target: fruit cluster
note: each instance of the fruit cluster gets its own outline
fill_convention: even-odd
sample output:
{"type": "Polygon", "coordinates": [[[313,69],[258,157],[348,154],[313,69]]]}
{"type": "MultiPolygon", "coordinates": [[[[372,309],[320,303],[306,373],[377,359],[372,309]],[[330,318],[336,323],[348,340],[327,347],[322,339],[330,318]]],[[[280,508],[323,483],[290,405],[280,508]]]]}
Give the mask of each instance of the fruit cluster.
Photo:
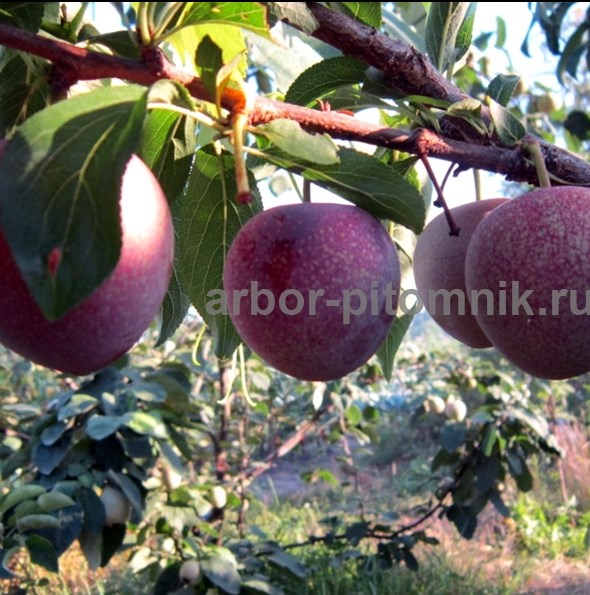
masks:
{"type": "Polygon", "coordinates": [[[495,199],[476,202],[450,210],[461,232],[458,237],[451,236],[445,218],[441,214],[429,224],[419,238],[414,257],[414,269],[416,284],[421,299],[436,322],[453,337],[472,347],[483,348],[493,346],[514,365],[526,372],[544,379],[564,379],[590,372],[590,264],[588,257],[590,246],[590,189],[579,187],[557,187],[533,190],[513,200],[495,199]]]}

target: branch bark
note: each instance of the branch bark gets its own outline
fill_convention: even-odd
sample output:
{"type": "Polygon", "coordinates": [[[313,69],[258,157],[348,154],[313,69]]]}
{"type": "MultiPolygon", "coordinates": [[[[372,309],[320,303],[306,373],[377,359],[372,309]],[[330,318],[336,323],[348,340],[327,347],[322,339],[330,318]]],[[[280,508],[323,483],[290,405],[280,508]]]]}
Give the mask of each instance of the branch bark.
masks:
{"type": "MultiPolygon", "coordinates": [[[[249,114],[249,122],[253,127],[280,118],[295,120],[310,132],[327,133],[338,139],[356,141],[441,159],[456,164],[459,170],[477,168],[500,174],[511,180],[538,184],[535,169],[519,146],[510,148],[458,139],[426,129],[407,131],[362,122],[353,117],[335,112],[326,112],[285,103],[259,96],[254,102],[249,114]]],[[[0,45],[44,58],[52,64],[50,78],[59,81],[60,86],[82,80],[116,78],[148,86],[162,79],[174,80],[185,86],[197,100],[210,100],[200,79],[175,67],[157,48],[147,48],[139,61],[100,53],[0,23],[0,45]]],[[[320,25],[313,35],[326,41],[348,54],[362,58],[368,64],[382,69],[391,85],[403,93],[424,94],[434,98],[455,101],[467,96],[438,74],[423,55],[403,43],[394,41],[357,21],[315,3],[307,3],[320,25]]],[[[540,143],[551,176],[571,185],[590,185],[590,167],[583,159],[547,143],[540,143]]],[[[245,100],[242,92],[227,88],[222,99],[222,106],[232,113],[243,109],[245,100]]]]}

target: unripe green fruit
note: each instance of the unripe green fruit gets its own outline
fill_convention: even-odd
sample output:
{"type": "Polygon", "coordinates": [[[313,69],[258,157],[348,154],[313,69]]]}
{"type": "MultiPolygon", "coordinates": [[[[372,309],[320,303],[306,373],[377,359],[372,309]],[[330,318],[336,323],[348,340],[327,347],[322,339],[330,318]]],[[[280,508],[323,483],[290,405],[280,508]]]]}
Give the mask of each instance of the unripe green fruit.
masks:
{"type": "Polygon", "coordinates": [[[427,400],[428,407],[428,411],[437,414],[442,414],[445,410],[445,401],[441,397],[437,396],[429,396],[427,400]]]}
{"type": "Polygon", "coordinates": [[[218,509],[224,508],[227,503],[227,494],[225,489],[221,486],[214,486],[211,490],[211,501],[214,507],[218,509]]]}
{"type": "Polygon", "coordinates": [[[161,465],[161,473],[163,482],[167,490],[170,491],[174,490],[180,486],[182,482],[182,477],[176,470],[172,468],[169,464],[166,463],[161,465]]]}
{"type": "Polygon", "coordinates": [[[106,486],[103,490],[100,498],[105,510],[105,525],[110,527],[111,526],[119,524],[124,524],[127,522],[131,509],[130,503],[121,490],[110,486],[106,486]]]}
{"type": "Polygon", "coordinates": [[[195,586],[201,582],[202,577],[202,573],[200,565],[198,561],[194,560],[189,560],[184,562],[181,566],[179,570],[179,578],[183,585],[188,586],[195,586]]]}
{"type": "Polygon", "coordinates": [[[451,420],[456,422],[460,422],[464,420],[467,412],[467,408],[465,404],[462,400],[456,399],[452,399],[446,402],[445,409],[445,415],[451,420]]]}

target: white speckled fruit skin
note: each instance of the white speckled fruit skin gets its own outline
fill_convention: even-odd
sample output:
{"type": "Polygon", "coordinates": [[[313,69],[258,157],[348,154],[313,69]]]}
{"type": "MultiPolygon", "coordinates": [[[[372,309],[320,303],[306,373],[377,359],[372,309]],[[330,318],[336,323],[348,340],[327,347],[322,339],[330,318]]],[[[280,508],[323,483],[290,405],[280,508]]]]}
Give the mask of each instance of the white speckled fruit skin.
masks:
{"type": "Polygon", "coordinates": [[[466,296],[465,279],[465,260],[468,244],[476,227],[488,213],[509,199],[499,198],[472,202],[450,210],[455,222],[460,229],[460,236],[450,236],[449,225],[443,212],[429,223],[419,237],[414,254],[414,276],[417,289],[424,306],[438,325],[454,338],[473,348],[490,348],[491,343],[479,326],[477,320],[470,312],[469,303],[466,296]],[[429,296],[437,290],[460,291],[465,298],[463,315],[459,312],[459,301],[453,296],[450,302],[451,310],[447,313],[443,312],[443,301],[441,297],[437,297],[434,304],[435,309],[429,306],[429,296]]]}
{"type": "Polygon", "coordinates": [[[553,379],[565,379],[590,371],[590,315],[573,315],[568,298],[559,300],[559,311],[552,311],[552,290],[576,290],[578,295],[577,306],[583,309],[586,303],[586,292],[590,287],[590,189],[575,187],[557,187],[532,191],[497,208],[476,228],[468,248],[466,262],[466,284],[468,291],[490,289],[494,294],[494,314],[485,313],[485,300],[481,301],[483,307],[476,319],[494,346],[512,363],[524,371],[540,378],[553,379]],[[535,315],[527,315],[522,308],[514,315],[512,305],[512,281],[518,281],[520,296],[526,290],[534,291],[527,301],[535,315]],[[507,310],[506,315],[499,315],[500,282],[506,282],[507,310]]]}
{"type": "MultiPolygon", "coordinates": [[[[365,363],[376,351],[387,335],[395,316],[387,313],[384,290],[389,282],[399,295],[400,267],[395,246],[381,223],[362,209],[353,206],[324,203],[303,203],[276,207],[256,215],[238,233],[228,252],[224,273],[224,286],[231,318],[243,341],[271,365],[285,373],[304,380],[330,380],[342,377],[365,363]],[[249,289],[252,281],[258,281],[258,288],[271,290],[275,298],[276,306],[270,315],[251,315],[250,301],[242,300],[240,314],[234,311],[232,297],[234,290],[249,289]],[[344,324],[342,307],[328,306],[326,300],[343,300],[344,289],[364,291],[368,299],[367,309],[363,315],[351,317],[350,324],[344,324]],[[297,289],[306,300],[302,313],[287,316],[278,306],[279,295],[286,289],[297,289]],[[322,289],[326,293],[317,300],[316,315],[309,315],[308,291],[322,289]],[[378,295],[375,312],[371,312],[371,290],[378,295]]],[[[397,305],[397,297],[390,302],[394,313],[397,305]]]]}
{"type": "Polygon", "coordinates": [[[4,236],[0,234],[0,342],[12,350],[41,365],[71,374],[84,375],[98,370],[110,364],[130,349],[150,324],[158,312],[167,289],[171,273],[174,253],[174,230],[167,200],[151,170],[136,156],[132,156],[123,177],[121,195],[122,245],[120,259],[111,276],[81,303],[56,322],[47,321],[32,297],[16,265],[4,236]]]}

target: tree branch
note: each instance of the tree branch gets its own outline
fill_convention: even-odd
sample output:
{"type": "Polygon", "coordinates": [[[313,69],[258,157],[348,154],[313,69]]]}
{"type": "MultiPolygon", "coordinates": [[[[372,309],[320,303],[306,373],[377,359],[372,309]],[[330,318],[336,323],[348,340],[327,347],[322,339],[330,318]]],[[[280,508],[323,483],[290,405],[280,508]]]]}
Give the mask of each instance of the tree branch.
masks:
{"type": "MultiPolygon", "coordinates": [[[[326,112],[289,104],[258,96],[248,116],[253,127],[280,118],[295,120],[310,132],[327,133],[338,139],[356,141],[441,159],[457,164],[459,169],[478,168],[503,175],[510,180],[538,184],[535,170],[520,147],[508,148],[462,140],[441,135],[427,129],[408,131],[389,128],[360,121],[353,117],[335,112],[326,112]]],[[[169,79],[184,85],[195,98],[206,101],[210,99],[200,79],[175,67],[158,48],[148,48],[143,51],[141,61],[103,54],[0,23],[0,45],[38,56],[52,63],[51,77],[59,79],[60,84],[104,78],[117,78],[148,86],[162,79],[169,79]]],[[[337,47],[385,68],[390,81],[406,93],[419,94],[425,93],[434,98],[452,100],[466,97],[463,93],[433,70],[423,55],[399,42],[395,42],[358,22],[314,3],[309,4],[320,25],[314,36],[323,36],[337,47]],[[346,26],[338,35],[330,29],[346,26]],[[358,30],[347,42],[341,41],[358,30]],[[367,45],[367,35],[374,41],[367,45]],[[389,75],[395,70],[397,74],[395,78],[389,75]],[[404,61],[410,56],[409,65],[404,61]]],[[[540,143],[550,176],[565,183],[579,185],[590,185],[590,165],[573,154],[546,143],[540,143]]],[[[245,98],[240,91],[229,88],[223,93],[222,106],[231,112],[243,109],[245,98]]]]}

